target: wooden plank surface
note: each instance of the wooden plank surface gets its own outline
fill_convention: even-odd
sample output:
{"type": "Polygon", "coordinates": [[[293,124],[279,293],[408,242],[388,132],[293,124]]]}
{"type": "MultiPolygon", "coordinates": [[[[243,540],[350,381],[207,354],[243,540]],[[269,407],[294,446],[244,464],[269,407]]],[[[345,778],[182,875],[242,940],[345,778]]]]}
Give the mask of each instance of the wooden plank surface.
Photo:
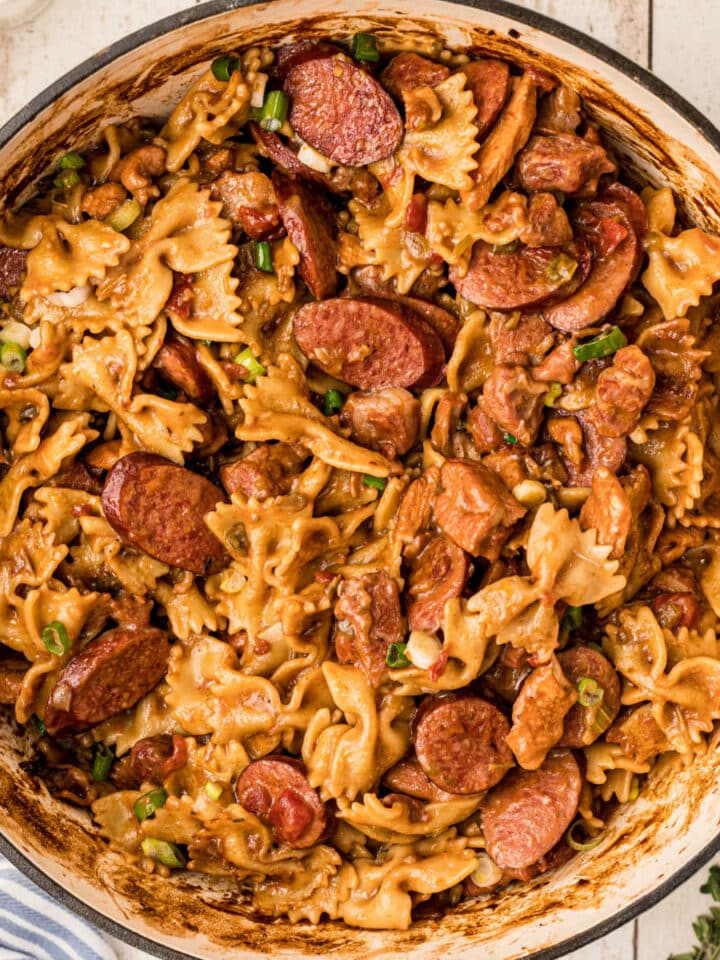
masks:
{"type": "MultiPolygon", "coordinates": [[[[715,89],[720,73],[715,47],[717,30],[720,25],[720,0],[514,0],[522,6],[529,7],[583,31],[614,48],[643,66],[649,66],[719,125],[720,101],[715,89]]],[[[30,24],[7,31],[0,29],[0,61],[4,82],[0,87],[0,124],[59,75],[104,46],[151,21],[192,5],[200,0],[126,0],[121,5],[114,0],[91,0],[75,29],[68,29],[68,16],[74,17],[65,0],[52,0],[43,13],[30,24]]],[[[692,941],[691,922],[699,911],[707,908],[707,898],[700,895],[698,889],[705,876],[705,869],[643,916],[596,943],[570,955],[569,960],[664,960],[670,952],[688,949],[692,941]]],[[[113,940],[121,960],[140,960],[147,955],[113,940]]]]}

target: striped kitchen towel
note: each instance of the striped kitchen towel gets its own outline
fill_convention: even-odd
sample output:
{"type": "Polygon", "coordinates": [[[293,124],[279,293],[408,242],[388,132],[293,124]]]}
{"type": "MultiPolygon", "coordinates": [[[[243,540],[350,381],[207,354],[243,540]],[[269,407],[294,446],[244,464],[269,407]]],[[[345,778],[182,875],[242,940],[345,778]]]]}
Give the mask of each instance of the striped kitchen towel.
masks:
{"type": "Polygon", "coordinates": [[[115,951],[90,924],[61,906],[0,855],[0,960],[118,960],[115,951]]]}

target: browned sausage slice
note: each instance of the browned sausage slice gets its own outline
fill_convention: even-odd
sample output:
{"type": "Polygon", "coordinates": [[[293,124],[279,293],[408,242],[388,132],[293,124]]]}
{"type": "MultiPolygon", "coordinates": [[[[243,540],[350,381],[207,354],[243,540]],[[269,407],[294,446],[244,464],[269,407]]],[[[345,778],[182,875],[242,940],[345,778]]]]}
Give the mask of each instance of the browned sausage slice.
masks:
{"type": "Polygon", "coordinates": [[[276,841],[294,849],[304,849],[312,846],[320,840],[326,829],[328,820],[325,807],[316,791],[309,784],[302,764],[289,758],[273,756],[253,761],[237,780],[235,791],[238,803],[273,829],[273,834],[276,841]]]}
{"type": "Polygon", "coordinates": [[[385,774],[382,781],[383,785],[396,793],[403,794],[422,800],[430,802],[441,802],[456,799],[462,795],[446,792],[429,779],[415,757],[409,755],[400,761],[385,774]]]}
{"type": "Polygon", "coordinates": [[[115,530],[145,553],[168,564],[202,576],[221,568],[225,556],[222,545],[205,524],[204,518],[224,497],[222,491],[207,479],[157,455],[139,452],[122,457],[108,474],[102,494],[103,509],[106,517],[115,530]]]}
{"type": "Polygon", "coordinates": [[[495,862],[503,869],[517,870],[529,867],[551,850],[561,839],[574,818],[579,803],[582,787],[582,776],[577,762],[571,752],[555,751],[549,755],[541,767],[533,771],[517,769],[510,772],[500,784],[490,791],[482,806],[483,815],[482,819],[487,851],[495,862]]]}
{"type": "Polygon", "coordinates": [[[421,704],[415,723],[414,741],[418,762],[429,778],[442,789],[451,793],[466,794],[482,792],[497,784],[513,765],[512,753],[504,741],[511,727],[506,718],[496,707],[476,696],[466,694],[457,696],[428,698],[421,704]]]}
{"type": "Polygon", "coordinates": [[[11,288],[19,285],[26,269],[27,251],[0,245],[0,299],[11,299],[11,288]]]}
{"type": "Polygon", "coordinates": [[[467,76],[466,87],[472,91],[474,101],[478,112],[474,122],[479,127],[478,138],[484,137],[495,123],[501,112],[507,98],[510,78],[510,71],[507,63],[493,59],[472,60],[460,69],[467,76]]]}
{"type": "Polygon", "coordinates": [[[396,301],[372,297],[340,298],[305,305],[296,314],[294,320],[294,334],[300,349],[321,369],[340,380],[364,390],[386,387],[424,388],[435,384],[441,378],[445,357],[442,342],[429,324],[406,306],[396,301]]]}
{"type": "Polygon", "coordinates": [[[118,789],[137,789],[142,783],[149,782],[161,785],[172,772],[185,766],[187,762],[187,744],[184,737],[176,734],[163,734],[141,739],[134,744],[130,753],[114,765],[111,776],[112,781],[118,789]]]}
{"type": "Polygon", "coordinates": [[[409,91],[421,86],[434,86],[449,76],[450,71],[447,66],[412,52],[403,52],[392,58],[380,76],[380,81],[386,89],[401,100],[403,92],[409,91]]]}
{"type": "Polygon", "coordinates": [[[424,548],[413,563],[409,579],[408,624],[411,630],[435,631],[441,626],[446,601],[461,595],[470,573],[470,565],[466,553],[443,533],[432,539],[424,548]]]}
{"type": "Polygon", "coordinates": [[[433,302],[416,297],[396,295],[392,298],[406,305],[426,321],[439,337],[449,355],[452,351],[461,327],[460,321],[451,313],[433,302]]]}
{"type": "Polygon", "coordinates": [[[399,145],[403,130],[401,117],[390,96],[375,79],[342,54],[311,59],[296,64],[285,77],[284,90],[292,98],[289,120],[293,129],[316,150],[335,162],[352,166],[366,165],[390,156],[399,145]]]}
{"type": "Polygon", "coordinates": [[[288,173],[310,181],[323,188],[329,188],[330,181],[328,176],[308,166],[299,159],[298,154],[275,133],[263,129],[255,122],[250,122],[249,127],[250,131],[257,144],[265,150],[272,161],[288,173]]]}
{"type": "Polygon", "coordinates": [[[69,661],[58,676],[47,703],[44,720],[48,733],[61,736],[84,731],[133,706],[160,681],[166,671],[170,648],[166,633],[158,628],[148,627],[125,626],[115,628],[104,633],[69,661]]]}
{"type": "Polygon", "coordinates": [[[342,52],[338,46],[329,42],[312,40],[308,39],[279,47],[276,54],[275,70],[279,78],[283,81],[294,67],[310,60],[332,56],[342,52]]]}
{"type": "Polygon", "coordinates": [[[614,721],[619,713],[621,701],[621,690],[618,675],[610,661],[602,654],[590,647],[579,646],[559,652],[557,658],[567,679],[577,688],[581,681],[586,678],[595,681],[602,693],[602,701],[596,706],[585,707],[578,701],[565,717],[563,735],[558,745],[563,747],[578,748],[590,745],[604,733],[614,721]]]}
{"type": "Polygon", "coordinates": [[[165,341],[153,360],[153,365],[163,377],[185,393],[187,397],[204,407],[210,406],[215,398],[216,392],[212,380],[201,364],[195,347],[189,340],[175,335],[165,341]]]}
{"type": "Polygon", "coordinates": [[[314,296],[319,300],[334,295],[337,286],[335,217],[327,199],[310,184],[287,176],[278,170],[274,170],[272,178],[281,217],[287,233],[300,254],[299,267],[300,274],[314,296]]]}
{"type": "Polygon", "coordinates": [[[307,453],[301,445],[282,442],[263,444],[241,459],[223,465],[218,471],[220,480],[227,492],[231,494],[240,491],[248,498],[253,497],[260,501],[289,493],[293,482],[299,474],[307,453]]]}

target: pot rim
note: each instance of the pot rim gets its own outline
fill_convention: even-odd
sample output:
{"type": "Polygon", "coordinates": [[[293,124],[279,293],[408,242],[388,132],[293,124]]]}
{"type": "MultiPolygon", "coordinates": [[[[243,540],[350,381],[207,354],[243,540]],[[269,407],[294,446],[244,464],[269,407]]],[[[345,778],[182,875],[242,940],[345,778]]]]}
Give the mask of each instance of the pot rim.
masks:
{"type": "MultiPolygon", "coordinates": [[[[562,40],[603,61],[663,101],[700,132],[716,151],[720,154],[720,131],[704,114],[657,76],[605,44],[557,20],[505,0],[450,0],[456,4],[508,18],[562,40]]],[[[184,26],[244,7],[260,5],[264,0],[208,0],[198,5],[161,18],[116,41],[64,74],[34,97],[0,128],[0,150],[63,94],[118,58],[155,39],[184,26]]],[[[67,908],[110,935],[161,960],[194,960],[192,954],[181,952],[150,939],[91,907],[39,868],[0,832],[0,853],[44,891],[67,908]]],[[[720,833],[690,860],[651,891],[599,923],[554,945],[527,955],[526,960],[556,960],[607,935],[654,906],[694,874],[720,851],[720,833]]]]}

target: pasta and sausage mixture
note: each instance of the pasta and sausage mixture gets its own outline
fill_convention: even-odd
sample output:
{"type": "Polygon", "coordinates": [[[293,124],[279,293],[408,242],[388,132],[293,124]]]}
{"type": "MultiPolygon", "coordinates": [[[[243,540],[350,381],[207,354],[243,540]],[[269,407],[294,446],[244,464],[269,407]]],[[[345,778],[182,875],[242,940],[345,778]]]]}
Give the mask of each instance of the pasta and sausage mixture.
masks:
{"type": "Polygon", "coordinates": [[[0,488],[0,699],[37,735],[32,769],[55,796],[85,807],[114,850],[147,871],[193,870],[230,878],[259,914],[391,929],[514,882],[526,882],[601,841],[608,816],[637,797],[658,755],[675,753],[686,763],[701,752],[720,712],[720,443],[717,384],[720,350],[713,285],[720,277],[720,241],[699,229],[679,227],[671,191],[629,186],[575,92],[539,70],[442,50],[430,56],[386,50],[361,33],[348,45],[306,42],[222,56],[198,76],[162,126],[141,116],[58,158],[32,200],[0,225],[2,470],[0,488]]]}

